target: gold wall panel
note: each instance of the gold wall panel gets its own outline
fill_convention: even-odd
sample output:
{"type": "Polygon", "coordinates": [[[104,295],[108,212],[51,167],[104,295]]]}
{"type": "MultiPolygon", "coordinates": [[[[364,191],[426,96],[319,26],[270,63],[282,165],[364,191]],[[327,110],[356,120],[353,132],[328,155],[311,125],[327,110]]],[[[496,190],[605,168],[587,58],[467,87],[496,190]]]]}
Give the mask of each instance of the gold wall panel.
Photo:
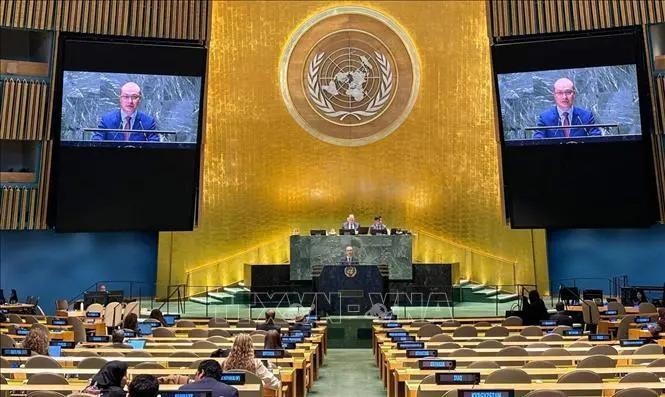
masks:
{"type": "Polygon", "coordinates": [[[367,226],[375,214],[381,214],[389,226],[408,228],[417,232],[414,257],[418,261],[464,261],[465,274],[481,281],[504,283],[505,265],[516,269],[508,281],[533,283],[537,273],[540,289],[547,291],[547,270],[544,233],[510,229],[504,225],[501,206],[498,149],[495,136],[486,6],[486,2],[373,2],[352,4],[373,8],[396,20],[409,33],[419,52],[422,73],[418,99],[409,117],[397,130],[383,140],[361,147],[332,146],[309,135],[290,116],[279,93],[278,64],[284,46],[299,24],[316,13],[344,2],[291,2],[213,2],[210,49],[201,208],[197,231],[160,234],[158,281],[161,294],[168,283],[194,283],[226,284],[241,280],[244,262],[281,263],[288,261],[287,237],[294,228],[304,233],[313,228],[338,228],[349,212],[367,226]]]}
{"type": "Polygon", "coordinates": [[[518,35],[612,28],[634,25],[665,22],[665,1],[661,0],[559,0],[540,1],[536,0],[487,0],[491,15],[488,19],[491,35],[495,37],[502,37],[518,35]]]}

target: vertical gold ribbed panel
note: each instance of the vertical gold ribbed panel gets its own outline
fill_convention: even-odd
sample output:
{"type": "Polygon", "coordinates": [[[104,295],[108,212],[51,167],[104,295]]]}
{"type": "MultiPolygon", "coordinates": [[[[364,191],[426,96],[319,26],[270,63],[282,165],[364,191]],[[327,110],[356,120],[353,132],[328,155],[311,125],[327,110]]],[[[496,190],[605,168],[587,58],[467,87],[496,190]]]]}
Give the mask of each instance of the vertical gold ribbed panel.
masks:
{"type": "Polygon", "coordinates": [[[198,0],[47,0],[0,0],[0,24],[4,26],[35,29],[52,29],[63,31],[101,34],[108,35],[186,39],[201,41],[207,40],[207,17],[210,1],[198,0]],[[187,24],[195,20],[200,24],[187,24]]]}
{"type": "Polygon", "coordinates": [[[491,13],[488,19],[490,23],[491,35],[495,37],[503,37],[528,34],[549,33],[568,31],[601,29],[615,27],[665,22],[665,1],[659,0],[550,0],[543,1],[513,0],[488,0],[488,7],[491,13]]]}
{"type": "Polygon", "coordinates": [[[45,29],[43,30],[53,29],[53,17],[55,6],[55,1],[35,0],[0,0],[0,25],[10,27],[32,29],[45,29]]]}
{"type": "MultiPolygon", "coordinates": [[[[185,281],[190,273],[195,283],[226,284],[242,279],[244,261],[284,262],[289,254],[284,244],[270,242],[286,241],[293,228],[307,234],[311,228],[337,228],[351,211],[366,226],[374,215],[381,214],[390,226],[407,228],[430,237],[422,250],[416,247],[415,258],[424,261],[451,260],[456,258],[455,243],[518,264],[516,279],[521,282],[534,283],[534,261],[538,270],[540,288],[547,292],[547,272],[543,233],[535,233],[533,241],[529,230],[511,230],[503,224],[492,98],[486,3],[477,1],[459,2],[436,1],[426,2],[394,1],[351,4],[373,8],[396,20],[409,33],[418,50],[422,70],[420,90],[414,109],[401,127],[384,139],[362,147],[340,147],[319,141],[301,128],[288,113],[279,91],[278,64],[283,46],[300,23],[319,12],[344,3],[287,1],[283,2],[215,1],[212,14],[201,209],[198,230],[184,233],[162,233],[160,239],[158,278],[160,286],[185,281]]],[[[489,261],[478,266],[477,277],[490,283],[501,281],[489,261]]],[[[502,26],[497,14],[496,26],[502,26]]]]}
{"type": "Polygon", "coordinates": [[[36,196],[37,188],[0,186],[0,230],[15,230],[32,229],[30,223],[34,218],[35,214],[36,196]]]}
{"type": "Polygon", "coordinates": [[[2,92],[2,115],[0,115],[0,139],[23,140],[40,140],[45,136],[44,125],[44,120],[46,116],[47,88],[46,82],[11,78],[0,80],[0,92],[2,92]]]}

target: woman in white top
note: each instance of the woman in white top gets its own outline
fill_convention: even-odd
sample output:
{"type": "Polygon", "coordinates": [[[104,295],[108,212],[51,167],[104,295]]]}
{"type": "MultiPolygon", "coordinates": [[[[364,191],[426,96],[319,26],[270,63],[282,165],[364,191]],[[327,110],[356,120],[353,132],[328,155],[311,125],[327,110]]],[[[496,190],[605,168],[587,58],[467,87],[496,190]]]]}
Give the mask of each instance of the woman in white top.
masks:
{"type": "Polygon", "coordinates": [[[264,387],[272,389],[277,389],[281,386],[281,382],[277,378],[271,371],[264,366],[262,362],[254,357],[253,343],[250,335],[242,333],[236,336],[230,352],[223,365],[223,371],[244,370],[256,374],[262,381],[264,387]]]}

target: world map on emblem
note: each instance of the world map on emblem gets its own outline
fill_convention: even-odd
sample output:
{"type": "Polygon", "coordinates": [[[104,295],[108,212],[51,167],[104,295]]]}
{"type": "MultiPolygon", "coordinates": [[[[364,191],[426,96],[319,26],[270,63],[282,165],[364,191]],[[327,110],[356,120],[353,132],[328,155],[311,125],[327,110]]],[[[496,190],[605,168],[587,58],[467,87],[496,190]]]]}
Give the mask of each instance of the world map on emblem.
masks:
{"type": "Polygon", "coordinates": [[[305,22],[294,34],[282,57],[280,65],[280,86],[287,108],[298,124],[315,137],[330,143],[347,146],[359,146],[382,139],[398,128],[408,115],[414,104],[417,95],[419,80],[419,64],[414,47],[408,36],[395,21],[373,10],[360,7],[338,7],[315,16],[305,22]]]}

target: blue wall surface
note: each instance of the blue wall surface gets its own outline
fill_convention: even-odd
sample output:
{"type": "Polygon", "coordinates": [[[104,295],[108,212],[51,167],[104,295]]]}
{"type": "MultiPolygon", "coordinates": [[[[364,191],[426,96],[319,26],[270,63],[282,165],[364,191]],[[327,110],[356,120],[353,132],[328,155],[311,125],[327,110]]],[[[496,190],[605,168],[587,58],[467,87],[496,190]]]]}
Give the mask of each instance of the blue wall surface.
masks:
{"type": "MultiPolygon", "coordinates": [[[[97,281],[111,280],[140,282],[134,286],[133,294],[137,295],[136,287],[140,285],[142,296],[153,296],[156,277],[157,247],[158,233],[56,233],[52,231],[2,231],[0,235],[0,288],[4,289],[7,300],[11,289],[17,289],[20,301],[24,301],[26,296],[31,295],[39,296],[41,308],[48,314],[54,313],[55,299],[69,299],[77,295],[97,281]]],[[[108,289],[124,289],[127,297],[129,294],[129,283],[107,283],[108,289]]]]}
{"type": "MultiPolygon", "coordinates": [[[[549,273],[552,291],[558,291],[558,280],[566,278],[581,278],[586,277],[610,279],[614,276],[627,275],[630,285],[649,285],[662,286],[665,281],[665,225],[658,225],[643,229],[579,229],[548,231],[548,251],[549,273]]],[[[608,294],[608,281],[582,281],[582,286],[586,288],[601,288],[608,294]]]]}

